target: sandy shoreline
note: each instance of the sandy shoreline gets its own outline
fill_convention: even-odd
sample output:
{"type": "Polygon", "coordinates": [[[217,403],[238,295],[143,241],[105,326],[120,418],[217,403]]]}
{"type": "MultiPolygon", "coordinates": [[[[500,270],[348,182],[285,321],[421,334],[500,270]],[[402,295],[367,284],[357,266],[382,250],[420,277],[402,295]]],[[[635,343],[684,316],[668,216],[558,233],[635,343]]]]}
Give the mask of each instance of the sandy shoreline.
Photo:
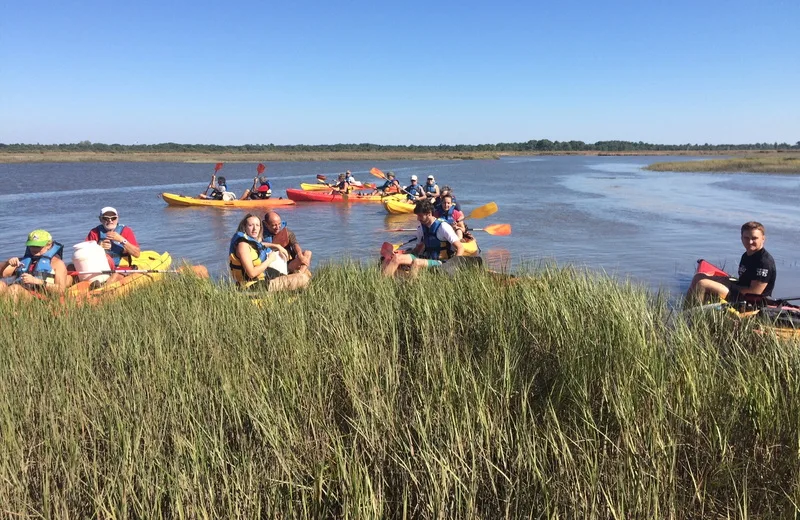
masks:
{"type": "Polygon", "coordinates": [[[405,151],[391,152],[284,152],[234,153],[186,153],[182,152],[154,153],[131,152],[127,153],[94,152],[35,151],[37,152],[0,152],[0,163],[92,162],[169,162],[192,163],[238,162],[247,163],[278,161],[361,161],[424,160],[495,160],[503,156],[572,155],[593,155],[597,156],[680,155],[705,156],[738,155],[755,152],[736,151],[721,153],[683,152],[670,151],[641,153],[635,152],[553,152],[546,153],[524,152],[412,152],[405,151]]]}

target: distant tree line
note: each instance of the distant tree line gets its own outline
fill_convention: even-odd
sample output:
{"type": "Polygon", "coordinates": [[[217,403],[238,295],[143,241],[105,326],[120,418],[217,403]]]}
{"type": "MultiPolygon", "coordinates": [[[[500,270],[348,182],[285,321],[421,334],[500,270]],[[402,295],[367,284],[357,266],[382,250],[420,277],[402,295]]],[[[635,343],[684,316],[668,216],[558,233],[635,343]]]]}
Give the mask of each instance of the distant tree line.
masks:
{"type": "Polygon", "coordinates": [[[156,144],[130,145],[95,143],[88,141],[65,144],[8,144],[0,143],[0,152],[40,152],[47,151],[125,153],[173,153],[177,152],[200,153],[247,153],[270,152],[527,152],[574,152],[587,151],[610,152],[673,151],[704,151],[721,152],[739,150],[785,150],[800,149],[800,140],[792,145],[784,143],[720,144],[691,144],[669,145],[615,140],[586,143],[582,141],[552,141],[548,139],[541,139],[522,142],[470,145],[382,145],[370,143],[352,144],[302,145],[248,144],[235,146],[223,145],[164,143],[156,144]]]}

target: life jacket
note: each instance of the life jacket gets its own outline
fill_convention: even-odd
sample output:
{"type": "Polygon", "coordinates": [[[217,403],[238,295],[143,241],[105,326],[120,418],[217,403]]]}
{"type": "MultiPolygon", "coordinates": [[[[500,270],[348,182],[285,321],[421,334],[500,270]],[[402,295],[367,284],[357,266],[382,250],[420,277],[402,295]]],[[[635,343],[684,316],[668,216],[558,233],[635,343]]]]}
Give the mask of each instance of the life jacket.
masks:
{"type": "Polygon", "coordinates": [[[20,263],[15,272],[17,275],[16,283],[21,280],[21,275],[26,273],[44,281],[46,285],[51,285],[55,283],[55,272],[52,266],[52,258],[57,256],[61,258],[63,250],[63,245],[54,241],[51,248],[41,256],[35,257],[31,254],[30,249],[26,248],[24,256],[20,259],[20,263]]]}
{"type": "Polygon", "coordinates": [[[434,182],[433,186],[427,183],[424,186],[424,192],[426,195],[429,194],[433,194],[436,192],[437,186],[434,182]]]}
{"type": "Polygon", "coordinates": [[[218,200],[223,200],[224,193],[228,191],[226,185],[220,185],[216,188],[213,188],[212,192],[209,196],[209,199],[218,200]]]}
{"type": "Polygon", "coordinates": [[[237,254],[237,246],[240,241],[245,240],[251,247],[251,257],[253,265],[257,266],[264,262],[271,251],[271,249],[265,246],[255,239],[243,232],[237,232],[231,239],[229,247],[229,265],[232,275],[239,285],[245,285],[247,282],[264,279],[265,275],[262,273],[255,279],[248,277],[237,254]]]}
{"type": "Polygon", "coordinates": [[[437,216],[449,224],[453,226],[456,222],[454,215],[455,210],[456,210],[455,206],[451,206],[449,210],[445,211],[441,206],[437,211],[437,216]]]}
{"type": "Polygon", "coordinates": [[[407,192],[409,201],[415,201],[415,197],[420,194],[424,194],[420,185],[418,184],[416,185],[410,185],[405,187],[404,190],[407,192]]]}
{"type": "MultiPolygon", "coordinates": [[[[132,265],[132,260],[130,255],[125,255],[123,245],[114,241],[111,241],[111,248],[105,251],[108,256],[112,259],[115,267],[119,267],[123,258],[127,261],[128,265],[132,265]]],[[[99,239],[98,244],[107,238],[107,232],[104,226],[100,225],[93,229],[98,233],[99,239]]],[[[118,224],[114,230],[117,233],[121,235],[125,225],[118,224]]]]}
{"type": "Polygon", "coordinates": [[[437,260],[444,260],[452,257],[453,253],[452,245],[448,242],[438,239],[436,234],[444,221],[440,219],[436,219],[429,227],[422,225],[424,250],[422,256],[425,258],[437,260]]]}
{"type": "MultiPolygon", "coordinates": [[[[434,204],[434,211],[438,214],[444,214],[443,206],[443,202],[442,197],[439,197],[434,204]]],[[[461,211],[460,204],[457,202],[456,197],[451,194],[450,195],[452,202],[452,208],[461,211]]]]}

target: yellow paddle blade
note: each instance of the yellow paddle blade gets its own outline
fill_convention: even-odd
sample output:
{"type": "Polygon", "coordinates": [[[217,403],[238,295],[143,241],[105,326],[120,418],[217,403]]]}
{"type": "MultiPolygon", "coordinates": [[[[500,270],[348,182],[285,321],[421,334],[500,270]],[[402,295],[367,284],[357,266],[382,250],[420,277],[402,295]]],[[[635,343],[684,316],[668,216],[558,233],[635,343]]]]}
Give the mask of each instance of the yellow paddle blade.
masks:
{"type": "Polygon", "coordinates": [[[370,174],[376,177],[386,180],[387,178],[385,174],[379,169],[375,167],[374,167],[370,169],[370,174]]]}
{"type": "Polygon", "coordinates": [[[473,219],[481,219],[491,215],[498,211],[498,207],[495,202],[491,202],[484,205],[474,209],[467,217],[473,219]]]}

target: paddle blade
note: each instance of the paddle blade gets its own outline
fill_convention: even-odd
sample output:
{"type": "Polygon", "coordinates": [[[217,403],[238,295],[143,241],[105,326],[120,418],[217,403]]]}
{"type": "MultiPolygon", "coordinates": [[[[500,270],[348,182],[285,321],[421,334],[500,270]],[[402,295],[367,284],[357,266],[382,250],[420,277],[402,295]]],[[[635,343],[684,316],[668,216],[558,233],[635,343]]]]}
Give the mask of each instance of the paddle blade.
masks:
{"type": "Polygon", "coordinates": [[[263,173],[265,171],[266,167],[261,163],[259,163],[257,167],[257,172],[259,175],[263,173]]]}
{"type": "Polygon", "coordinates": [[[484,230],[491,235],[506,236],[511,234],[511,224],[495,224],[487,226],[484,230]]]}
{"type": "Polygon", "coordinates": [[[319,174],[316,177],[318,181],[325,182],[327,178],[325,175],[319,174]]]}
{"type": "Polygon", "coordinates": [[[491,215],[498,211],[498,207],[495,202],[491,202],[484,205],[474,209],[468,216],[467,218],[476,219],[481,219],[491,215]]]}
{"type": "Polygon", "coordinates": [[[223,166],[223,163],[219,162],[221,163],[216,163],[215,168],[214,167],[215,172],[219,171],[223,166]]]}
{"type": "Polygon", "coordinates": [[[370,169],[370,174],[376,177],[386,180],[387,178],[385,174],[379,169],[375,167],[374,167],[370,169]]]}

